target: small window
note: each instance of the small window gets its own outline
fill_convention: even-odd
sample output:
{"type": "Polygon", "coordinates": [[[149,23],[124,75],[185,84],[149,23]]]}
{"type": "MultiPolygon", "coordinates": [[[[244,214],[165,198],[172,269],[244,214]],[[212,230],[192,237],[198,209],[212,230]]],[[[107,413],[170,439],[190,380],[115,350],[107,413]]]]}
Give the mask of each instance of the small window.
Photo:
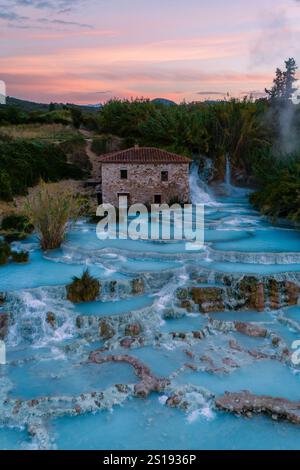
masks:
{"type": "Polygon", "coordinates": [[[154,203],[157,204],[161,204],[161,196],[160,194],[156,194],[155,196],[154,194],[154,203]]]}
{"type": "Polygon", "coordinates": [[[127,174],[127,170],[124,170],[124,169],[120,171],[120,178],[123,179],[127,179],[128,175],[127,174]]]}
{"type": "Polygon", "coordinates": [[[164,182],[168,181],[168,171],[162,171],[161,174],[161,181],[164,182]]]}

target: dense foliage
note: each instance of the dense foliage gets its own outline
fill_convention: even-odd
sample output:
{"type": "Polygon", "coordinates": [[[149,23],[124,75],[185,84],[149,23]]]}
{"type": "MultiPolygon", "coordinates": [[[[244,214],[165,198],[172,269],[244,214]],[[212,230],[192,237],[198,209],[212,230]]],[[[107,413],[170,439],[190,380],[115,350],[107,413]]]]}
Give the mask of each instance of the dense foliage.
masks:
{"type": "Polygon", "coordinates": [[[29,253],[25,251],[21,251],[19,252],[13,251],[8,243],[4,241],[0,240],[0,265],[4,265],[8,263],[10,259],[15,262],[18,263],[23,263],[28,262],[29,258],[29,253]]]}
{"type": "Polygon", "coordinates": [[[9,242],[25,239],[29,234],[33,232],[34,228],[30,221],[28,217],[24,215],[15,214],[11,214],[6,216],[2,219],[0,230],[0,235],[4,237],[5,241],[11,243],[9,242]]]}
{"type": "Polygon", "coordinates": [[[10,245],[8,243],[1,240],[0,241],[0,265],[2,265],[7,264],[11,253],[10,245]]]}
{"type": "Polygon", "coordinates": [[[258,155],[261,150],[270,146],[271,142],[267,127],[263,120],[268,108],[268,103],[264,101],[254,102],[247,100],[240,101],[232,99],[224,102],[183,104],[176,106],[168,106],[151,102],[147,100],[113,100],[107,103],[94,118],[100,136],[94,139],[94,148],[98,153],[102,153],[106,147],[105,135],[110,140],[112,135],[122,139],[122,145],[131,146],[137,143],[143,146],[155,146],[197,158],[202,155],[212,158],[215,164],[216,172],[216,179],[224,176],[226,154],[228,154],[237,168],[241,168],[245,173],[250,171],[254,154],[258,155]]]}
{"type": "Polygon", "coordinates": [[[73,178],[80,179],[82,176],[82,170],[76,165],[68,163],[66,155],[58,146],[39,141],[30,141],[17,139],[13,140],[0,136],[0,199],[7,200],[11,200],[14,195],[21,195],[26,194],[27,188],[36,185],[40,179],[47,181],[57,181],[67,178],[73,178]]]}
{"type": "Polygon", "coordinates": [[[274,221],[279,217],[287,218],[300,225],[300,107],[298,103],[296,80],[297,65],[294,59],[290,58],[285,63],[285,71],[277,68],[272,90],[266,90],[269,97],[269,109],[268,118],[271,123],[272,149],[269,153],[262,156],[255,164],[255,172],[259,185],[259,189],[251,198],[252,202],[264,213],[270,216],[274,221]]]}
{"type": "Polygon", "coordinates": [[[34,228],[29,219],[26,215],[11,214],[6,216],[2,219],[1,225],[1,229],[7,231],[12,230],[25,233],[28,234],[32,233],[34,228]]]}
{"type": "Polygon", "coordinates": [[[71,104],[54,103],[46,104],[36,103],[9,97],[6,98],[7,106],[0,106],[0,125],[11,124],[21,124],[36,123],[45,124],[58,123],[65,124],[76,123],[80,124],[83,119],[88,119],[90,114],[91,116],[97,112],[97,108],[86,106],[82,106],[71,104]]]}
{"type": "Polygon", "coordinates": [[[191,156],[200,161],[208,157],[213,162],[211,179],[219,181],[225,178],[226,158],[230,159],[233,181],[242,185],[248,184],[257,186],[257,193],[251,198],[257,207],[274,218],[281,216],[287,217],[296,222],[300,222],[299,207],[299,176],[298,155],[300,155],[300,106],[293,103],[291,99],[296,90],[296,73],[297,67],[293,58],[285,61],[285,71],[277,69],[272,89],[266,91],[268,98],[255,100],[249,97],[242,100],[230,99],[218,102],[181,104],[177,106],[167,106],[163,104],[141,99],[133,100],[113,100],[107,103],[94,118],[94,128],[98,130],[99,136],[94,139],[94,149],[100,153],[107,149],[105,137],[113,135],[122,139],[122,145],[131,146],[137,143],[143,146],[155,146],[191,156]]]}
{"type": "Polygon", "coordinates": [[[285,63],[285,71],[283,71],[279,68],[276,69],[275,77],[273,81],[273,86],[270,90],[266,89],[265,90],[270,99],[274,101],[280,99],[288,101],[290,98],[297,89],[295,85],[297,81],[296,76],[297,66],[294,58],[289,58],[285,63]]]}
{"type": "Polygon", "coordinates": [[[300,223],[300,158],[299,157],[286,157],[286,160],[267,157],[260,162],[257,171],[257,175],[260,189],[251,196],[251,200],[254,205],[261,209],[263,213],[271,217],[275,221],[278,217],[287,218],[296,223],[300,223]]]}
{"type": "MultiPolygon", "coordinates": [[[[299,177],[298,156],[300,152],[300,106],[291,100],[296,91],[296,78],[297,66],[294,59],[290,58],[285,63],[285,70],[277,69],[272,88],[266,91],[267,98],[254,100],[251,96],[241,100],[227,98],[222,101],[167,105],[163,100],[148,100],[144,99],[124,100],[113,99],[98,109],[91,110],[80,107],[58,105],[51,103],[48,110],[16,107],[0,107],[0,125],[39,122],[68,124],[64,129],[84,127],[95,132],[91,150],[98,154],[129,147],[135,144],[158,147],[193,157],[203,163],[207,157],[212,161],[211,181],[223,181],[225,173],[226,159],[230,160],[233,182],[237,184],[257,186],[257,192],[252,199],[257,206],[274,218],[282,215],[299,222],[300,218],[296,206],[299,200],[299,177]]],[[[84,150],[84,140],[77,134],[54,146],[39,140],[28,142],[18,139],[10,141],[4,136],[0,142],[0,199],[10,199],[13,195],[25,193],[28,186],[36,184],[41,177],[46,181],[55,181],[68,177],[81,177],[79,167],[87,173],[90,169],[84,150]]]]}

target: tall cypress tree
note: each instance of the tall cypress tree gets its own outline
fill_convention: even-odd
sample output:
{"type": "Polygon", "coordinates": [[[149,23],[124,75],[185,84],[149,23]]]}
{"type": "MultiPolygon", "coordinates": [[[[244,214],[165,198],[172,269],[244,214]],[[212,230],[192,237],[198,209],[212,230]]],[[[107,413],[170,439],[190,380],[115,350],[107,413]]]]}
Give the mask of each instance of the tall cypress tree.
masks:
{"type": "Polygon", "coordinates": [[[286,101],[290,99],[293,94],[297,89],[294,85],[297,80],[296,77],[296,72],[298,68],[296,62],[294,58],[289,58],[285,63],[285,70],[284,72],[279,68],[276,69],[276,75],[273,81],[273,86],[270,90],[266,89],[265,90],[270,100],[279,99],[286,101]]]}
{"type": "Polygon", "coordinates": [[[282,98],[284,91],[284,74],[281,69],[277,68],[276,71],[276,75],[274,80],[273,81],[273,86],[270,90],[266,89],[265,90],[265,91],[269,96],[270,99],[282,98]]]}
{"type": "Polygon", "coordinates": [[[283,97],[287,100],[289,100],[297,89],[294,85],[297,80],[296,77],[296,72],[298,68],[294,59],[290,58],[286,61],[285,62],[286,70],[283,74],[284,86],[284,93],[283,97]]]}

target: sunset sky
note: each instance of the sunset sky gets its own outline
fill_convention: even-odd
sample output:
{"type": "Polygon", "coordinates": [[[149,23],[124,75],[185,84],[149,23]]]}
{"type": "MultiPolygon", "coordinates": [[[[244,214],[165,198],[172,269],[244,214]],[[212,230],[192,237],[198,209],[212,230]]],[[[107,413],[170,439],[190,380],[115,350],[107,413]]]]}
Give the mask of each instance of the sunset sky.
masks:
{"type": "Polygon", "coordinates": [[[283,64],[284,59],[293,56],[300,65],[300,0],[58,0],[0,0],[0,79],[6,82],[8,95],[42,102],[56,101],[91,104],[105,101],[113,97],[165,97],[179,102],[184,100],[221,99],[228,91],[231,95],[240,97],[251,92],[256,96],[260,96],[266,86],[270,86],[275,68],[283,64]]]}

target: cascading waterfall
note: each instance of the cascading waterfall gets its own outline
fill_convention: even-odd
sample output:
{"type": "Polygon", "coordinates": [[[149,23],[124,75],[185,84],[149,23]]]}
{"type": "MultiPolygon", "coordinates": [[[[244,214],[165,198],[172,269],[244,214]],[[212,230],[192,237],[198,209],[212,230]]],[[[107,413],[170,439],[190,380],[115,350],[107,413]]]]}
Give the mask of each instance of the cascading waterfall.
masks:
{"type": "Polygon", "coordinates": [[[246,195],[249,191],[249,190],[242,188],[235,187],[232,183],[232,171],[230,158],[228,154],[227,153],[226,158],[225,174],[224,185],[227,196],[233,196],[242,197],[246,195]]]}
{"type": "Polygon", "coordinates": [[[197,163],[193,163],[191,167],[190,175],[189,179],[191,200],[193,204],[197,204],[216,205],[216,202],[210,192],[207,184],[203,178],[199,174],[199,167],[197,163]]]}
{"type": "Polygon", "coordinates": [[[228,155],[226,155],[226,164],[225,179],[225,183],[226,189],[228,193],[229,194],[230,194],[232,190],[231,179],[231,168],[230,159],[228,155]]]}
{"type": "Polygon", "coordinates": [[[36,289],[12,292],[7,295],[7,308],[13,312],[13,322],[8,339],[8,344],[12,345],[16,345],[24,341],[30,344],[45,344],[51,341],[60,341],[72,337],[74,330],[74,319],[71,310],[67,308],[64,296],[64,288],[54,287],[42,287],[36,289]],[[55,331],[47,321],[47,316],[49,312],[54,312],[56,325],[55,331]]]}

